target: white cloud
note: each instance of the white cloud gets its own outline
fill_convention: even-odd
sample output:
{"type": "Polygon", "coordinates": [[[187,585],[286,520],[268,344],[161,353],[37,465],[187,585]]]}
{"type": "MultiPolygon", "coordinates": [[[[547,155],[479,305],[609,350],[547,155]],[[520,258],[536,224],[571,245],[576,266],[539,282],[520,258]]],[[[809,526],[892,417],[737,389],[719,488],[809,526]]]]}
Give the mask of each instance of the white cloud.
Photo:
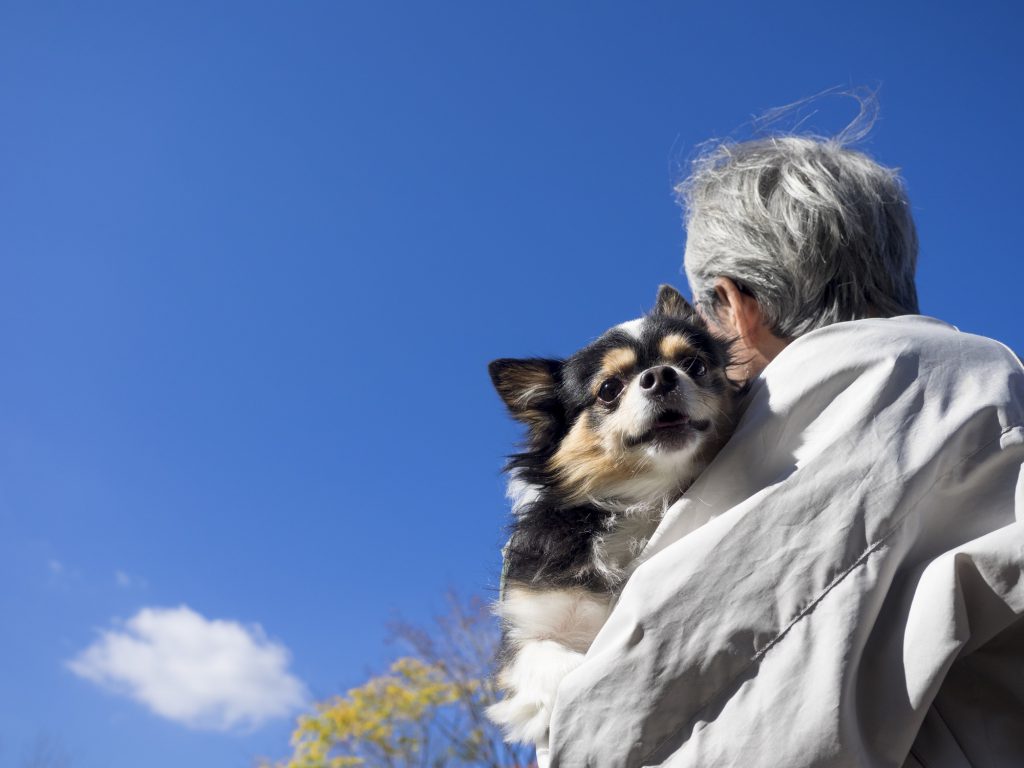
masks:
{"type": "Polygon", "coordinates": [[[285,647],[268,639],[258,625],[247,627],[234,621],[209,620],[184,605],[177,608],[144,608],[116,629],[102,631],[98,639],[66,664],[75,674],[115,692],[129,696],[158,715],[194,728],[225,730],[240,726],[255,727],[268,720],[288,715],[305,702],[307,695],[303,683],[287,671],[291,655],[285,647]]]}
{"type": "Polygon", "coordinates": [[[52,574],[56,575],[60,575],[64,569],[63,564],[59,560],[51,558],[47,563],[48,567],[52,574]]]}

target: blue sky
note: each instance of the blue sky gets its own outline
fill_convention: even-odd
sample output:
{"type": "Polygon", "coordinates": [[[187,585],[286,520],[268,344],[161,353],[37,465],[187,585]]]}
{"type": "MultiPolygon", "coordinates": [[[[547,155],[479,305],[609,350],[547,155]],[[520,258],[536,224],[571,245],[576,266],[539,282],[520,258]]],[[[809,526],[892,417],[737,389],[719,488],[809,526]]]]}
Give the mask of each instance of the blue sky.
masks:
{"type": "MultiPolygon", "coordinates": [[[[717,135],[745,136],[753,115],[835,86],[880,86],[881,118],[863,147],[906,177],[921,237],[919,287],[923,311],[1024,350],[1020,312],[1023,106],[1022,12],[1018,3],[724,3],[711,3],[69,3],[0,3],[0,548],[0,768],[15,768],[38,735],[51,734],[82,768],[249,766],[254,755],[284,755],[295,702],[341,691],[384,665],[397,651],[381,642],[395,612],[417,621],[431,614],[448,585],[470,593],[495,587],[505,514],[500,464],[517,434],[490,388],[485,362],[500,355],[563,354],[650,305],[659,282],[682,284],[683,230],[670,190],[697,144],[717,135]],[[110,690],[114,654],[128,646],[165,670],[177,662],[175,636],[219,648],[243,667],[262,670],[235,711],[179,688],[187,675],[132,697],[110,690]]],[[[851,103],[829,98],[805,126],[835,132],[853,115],[851,103]]]]}

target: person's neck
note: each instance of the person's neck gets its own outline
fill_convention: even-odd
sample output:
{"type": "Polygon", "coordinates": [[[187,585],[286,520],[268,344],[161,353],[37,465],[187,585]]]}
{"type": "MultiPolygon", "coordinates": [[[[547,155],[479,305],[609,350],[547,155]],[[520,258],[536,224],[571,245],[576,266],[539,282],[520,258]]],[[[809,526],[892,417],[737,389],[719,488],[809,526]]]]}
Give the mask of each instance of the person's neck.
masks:
{"type": "Polygon", "coordinates": [[[751,340],[747,348],[746,353],[733,369],[733,377],[745,382],[755,379],[782,350],[791,343],[792,339],[779,338],[768,331],[751,340]]]}

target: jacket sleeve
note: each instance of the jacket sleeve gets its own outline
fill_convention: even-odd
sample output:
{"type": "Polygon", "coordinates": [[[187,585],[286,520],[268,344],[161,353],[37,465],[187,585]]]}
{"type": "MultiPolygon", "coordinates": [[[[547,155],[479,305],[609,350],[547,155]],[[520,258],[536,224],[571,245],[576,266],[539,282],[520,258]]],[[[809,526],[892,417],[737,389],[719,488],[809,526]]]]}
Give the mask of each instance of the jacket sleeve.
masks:
{"type": "MultiPolygon", "coordinates": [[[[1017,362],[996,344],[963,336],[940,324],[918,318],[913,328],[889,320],[843,324],[810,334],[787,348],[758,381],[734,439],[664,520],[584,662],[559,688],[551,730],[551,766],[898,766],[914,759],[931,768],[925,726],[955,709],[962,696],[944,703],[954,684],[996,701],[1005,721],[1024,722],[1023,696],[999,678],[1010,668],[1023,689],[1024,646],[1012,643],[1024,612],[1024,417],[1024,377],[1017,362]],[[985,690],[988,683],[999,686],[1002,698],[985,690]]],[[[977,725],[955,717],[947,730],[967,753],[993,734],[973,736],[977,725]]],[[[976,764],[1024,765],[1022,737],[1007,727],[994,736],[1014,762],[976,764]]]]}

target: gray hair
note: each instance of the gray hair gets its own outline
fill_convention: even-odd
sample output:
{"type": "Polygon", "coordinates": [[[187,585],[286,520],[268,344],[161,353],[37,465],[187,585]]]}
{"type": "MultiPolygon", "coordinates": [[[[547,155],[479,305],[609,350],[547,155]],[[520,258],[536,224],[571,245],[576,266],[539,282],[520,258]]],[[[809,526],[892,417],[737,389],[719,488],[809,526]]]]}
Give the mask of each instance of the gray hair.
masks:
{"type": "Polygon", "coordinates": [[[914,279],[919,245],[907,195],[897,172],[844,145],[842,138],[827,140],[798,136],[784,136],[738,143],[720,143],[696,159],[690,177],[676,188],[685,210],[687,241],[684,263],[695,301],[714,307],[713,279],[726,276],[757,299],[769,327],[780,337],[791,338],[836,322],[867,317],[918,313],[918,302],[914,279]]]}

